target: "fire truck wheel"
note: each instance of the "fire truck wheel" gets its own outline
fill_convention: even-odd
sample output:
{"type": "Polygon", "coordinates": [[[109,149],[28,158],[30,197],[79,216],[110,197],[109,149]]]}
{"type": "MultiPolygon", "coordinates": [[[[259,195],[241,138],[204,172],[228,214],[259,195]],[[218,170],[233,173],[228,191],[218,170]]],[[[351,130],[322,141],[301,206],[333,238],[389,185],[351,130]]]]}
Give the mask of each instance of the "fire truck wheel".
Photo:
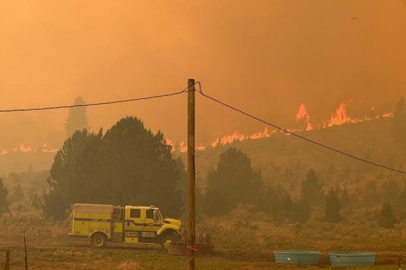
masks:
{"type": "Polygon", "coordinates": [[[101,248],[105,246],[107,242],[107,237],[102,233],[95,233],[91,238],[91,245],[96,248],[101,248]]]}
{"type": "Polygon", "coordinates": [[[168,250],[169,247],[172,242],[173,242],[174,238],[173,236],[170,235],[162,237],[160,242],[161,244],[162,249],[167,250],[168,250]]]}

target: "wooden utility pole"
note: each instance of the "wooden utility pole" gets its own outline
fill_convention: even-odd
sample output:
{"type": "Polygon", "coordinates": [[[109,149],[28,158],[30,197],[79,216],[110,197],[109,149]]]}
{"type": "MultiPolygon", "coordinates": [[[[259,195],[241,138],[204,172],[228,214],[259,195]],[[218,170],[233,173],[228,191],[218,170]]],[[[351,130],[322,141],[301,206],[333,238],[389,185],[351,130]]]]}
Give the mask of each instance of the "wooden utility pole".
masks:
{"type": "Polygon", "coordinates": [[[10,261],[10,251],[8,250],[0,250],[0,252],[5,252],[6,254],[6,258],[5,263],[0,263],[0,269],[3,270],[9,270],[10,268],[9,269],[10,261]]]}
{"type": "Polygon", "coordinates": [[[195,79],[189,79],[188,82],[188,150],[188,190],[189,188],[188,197],[188,210],[187,243],[188,266],[188,270],[195,270],[195,256],[194,251],[196,250],[195,245],[195,79]]]}
{"type": "Polygon", "coordinates": [[[25,259],[25,270],[28,270],[28,266],[27,251],[26,242],[25,231],[23,231],[24,235],[24,243],[25,259]]]}
{"type": "Polygon", "coordinates": [[[9,270],[10,268],[10,252],[8,249],[6,252],[6,261],[4,270],[9,270]]]}

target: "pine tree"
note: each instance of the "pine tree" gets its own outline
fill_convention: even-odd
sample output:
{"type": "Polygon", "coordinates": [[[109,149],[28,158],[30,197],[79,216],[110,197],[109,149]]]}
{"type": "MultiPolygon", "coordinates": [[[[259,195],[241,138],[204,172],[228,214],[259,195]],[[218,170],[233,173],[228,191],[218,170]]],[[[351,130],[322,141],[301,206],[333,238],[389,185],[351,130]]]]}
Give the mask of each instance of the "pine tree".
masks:
{"type": "Polygon", "coordinates": [[[297,223],[305,223],[310,219],[311,215],[311,209],[310,205],[307,200],[305,200],[301,199],[297,200],[293,203],[292,210],[290,216],[290,220],[297,223]]]}
{"type": "Polygon", "coordinates": [[[29,163],[29,165],[27,169],[27,173],[33,173],[33,171],[34,171],[31,163],[29,163]]]}
{"type": "Polygon", "coordinates": [[[403,189],[400,193],[398,198],[397,201],[397,208],[402,209],[406,209],[406,189],[403,189]]]}
{"type": "Polygon", "coordinates": [[[275,224],[279,224],[290,218],[290,215],[292,211],[293,202],[289,194],[285,189],[280,186],[275,187],[277,188],[271,187],[263,188],[257,199],[256,204],[257,210],[262,211],[269,216],[270,216],[275,224]]]}
{"type": "MultiPolygon", "coordinates": [[[[182,208],[182,212],[186,212],[188,208],[188,177],[186,172],[184,163],[181,157],[180,156],[176,159],[177,169],[179,173],[179,177],[176,183],[176,187],[178,191],[179,190],[181,194],[183,207],[182,208]]],[[[199,189],[197,185],[195,187],[195,207],[196,215],[200,214],[202,210],[203,204],[203,194],[201,190],[199,189]]],[[[196,182],[199,182],[199,176],[196,180],[196,182]]]]}
{"type": "Polygon", "coordinates": [[[12,195],[12,200],[15,202],[21,201],[25,194],[24,193],[22,189],[20,184],[17,184],[17,185],[12,195]]]}
{"type": "Polygon", "coordinates": [[[404,97],[401,97],[396,106],[393,117],[393,134],[396,141],[402,144],[406,144],[406,106],[404,97]]]}
{"type": "Polygon", "coordinates": [[[401,188],[399,184],[396,180],[394,180],[392,176],[389,176],[387,181],[383,184],[382,189],[382,198],[384,202],[387,202],[391,204],[391,205],[395,205],[400,194],[401,190],[401,188]]]}
{"type": "Polygon", "coordinates": [[[5,186],[1,177],[0,178],[0,214],[1,214],[8,210],[8,199],[7,201],[8,194],[8,190],[5,186]]]}
{"type": "Polygon", "coordinates": [[[336,223],[341,221],[341,217],[340,212],[341,208],[341,204],[338,198],[337,193],[334,189],[330,189],[326,198],[325,217],[326,222],[336,223]]]}
{"type": "Polygon", "coordinates": [[[217,169],[211,169],[208,174],[207,188],[205,202],[206,200],[206,206],[205,208],[208,214],[216,215],[223,214],[227,214],[232,208],[238,204],[246,205],[254,203],[259,195],[260,191],[263,186],[261,172],[257,171],[252,168],[250,158],[243,152],[235,148],[231,147],[221,154],[217,167],[217,169]],[[218,202],[217,204],[213,204],[214,201],[218,202]]]}
{"type": "Polygon", "coordinates": [[[182,200],[180,192],[176,187],[176,182],[179,177],[179,171],[171,153],[171,147],[165,143],[164,135],[159,131],[155,134],[150,130],[146,129],[142,121],[135,117],[127,117],[120,120],[103,135],[102,129],[98,134],[90,133],[85,130],[76,132],[64,142],[63,147],[57,152],[52,165],[48,182],[50,189],[42,196],[44,214],[59,219],[64,219],[65,211],[74,202],[92,203],[105,203],[119,205],[157,205],[165,216],[177,217],[181,214],[182,200]]]}
{"type": "MultiPolygon", "coordinates": [[[[89,129],[88,123],[87,112],[87,108],[85,106],[81,107],[74,107],[69,109],[69,115],[66,121],[65,126],[68,138],[74,134],[74,132],[78,130],[81,131],[85,129],[89,129]]],[[[74,105],[85,105],[86,103],[84,99],[82,97],[78,96],[75,100],[74,105]]]]}
{"type": "Polygon", "coordinates": [[[322,201],[324,195],[322,191],[323,186],[319,182],[318,177],[313,169],[310,169],[305,180],[302,182],[301,191],[301,200],[305,200],[311,204],[311,205],[322,201]]]}
{"type": "Polygon", "coordinates": [[[392,205],[389,203],[385,202],[382,206],[380,213],[380,215],[377,221],[378,225],[384,228],[393,228],[395,224],[399,222],[395,215],[392,205]]]}
{"type": "Polygon", "coordinates": [[[342,191],[340,195],[340,201],[343,207],[349,208],[352,207],[353,201],[348,192],[347,188],[345,187],[342,191]]]}

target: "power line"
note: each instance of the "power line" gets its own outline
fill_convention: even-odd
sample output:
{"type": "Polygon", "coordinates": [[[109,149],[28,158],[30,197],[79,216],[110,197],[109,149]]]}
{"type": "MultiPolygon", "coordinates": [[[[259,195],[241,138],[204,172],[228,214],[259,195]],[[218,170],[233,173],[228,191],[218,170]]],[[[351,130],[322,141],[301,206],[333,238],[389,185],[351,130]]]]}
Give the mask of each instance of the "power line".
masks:
{"type": "MultiPolygon", "coordinates": [[[[201,83],[198,81],[194,84],[199,86],[199,93],[204,97],[209,99],[228,108],[255,120],[265,124],[286,133],[319,146],[348,157],[368,164],[386,169],[397,173],[406,174],[406,172],[392,168],[387,166],[363,159],[353,155],[318,142],[297,134],[288,130],[266,121],[232,106],[225,103],[215,98],[205,94],[202,90],[201,83]]],[[[132,102],[144,100],[156,99],[178,95],[185,93],[189,89],[187,87],[178,92],[174,92],[166,94],[156,95],[144,97],[135,98],[95,103],[82,104],[66,105],[46,107],[27,108],[13,109],[6,109],[0,110],[0,113],[9,113],[22,112],[35,111],[54,110],[72,108],[79,107],[83,107],[98,106],[132,102]]]]}
{"type": "Polygon", "coordinates": [[[96,103],[81,104],[67,105],[54,106],[46,107],[26,108],[12,109],[4,109],[0,110],[0,113],[9,113],[22,112],[35,111],[54,110],[71,108],[80,107],[85,107],[96,106],[109,105],[121,103],[133,102],[137,101],[155,99],[173,96],[182,94],[186,92],[188,88],[185,88],[178,92],[174,92],[166,94],[156,95],[144,97],[135,98],[119,100],[112,101],[108,101],[96,103]]]}
{"type": "Polygon", "coordinates": [[[260,122],[279,130],[286,133],[319,146],[340,154],[348,157],[368,164],[386,169],[397,173],[406,174],[406,172],[399,170],[380,164],[360,158],[351,154],[345,152],[329,146],[318,142],[297,134],[288,130],[266,121],[249,113],[245,112],[226,103],[210,96],[206,94],[202,91],[200,83],[198,83],[199,87],[199,92],[202,96],[211,100],[228,108],[246,116],[260,122]]]}

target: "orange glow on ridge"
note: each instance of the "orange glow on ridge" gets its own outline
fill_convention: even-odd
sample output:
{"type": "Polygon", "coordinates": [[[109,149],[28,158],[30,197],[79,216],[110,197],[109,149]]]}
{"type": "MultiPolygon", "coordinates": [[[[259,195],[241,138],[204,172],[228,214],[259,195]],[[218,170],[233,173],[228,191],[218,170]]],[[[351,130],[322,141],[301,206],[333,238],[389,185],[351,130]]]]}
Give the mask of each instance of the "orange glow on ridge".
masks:
{"type": "Polygon", "coordinates": [[[351,122],[352,119],[347,115],[346,108],[347,104],[343,103],[341,103],[339,107],[336,111],[337,112],[333,113],[330,119],[327,123],[327,126],[330,127],[334,125],[341,125],[348,122],[351,122]]]}
{"type": "Polygon", "coordinates": [[[296,121],[301,121],[301,120],[305,122],[306,126],[305,130],[308,131],[313,129],[313,128],[310,122],[310,118],[309,115],[306,110],[305,104],[301,104],[299,108],[299,110],[296,116],[296,121]]]}
{"type": "Polygon", "coordinates": [[[248,137],[251,139],[257,139],[269,137],[273,134],[277,132],[274,129],[270,134],[267,127],[265,127],[263,132],[258,132],[253,134],[248,137]]]}
{"type": "MultiPolygon", "coordinates": [[[[262,131],[257,132],[250,135],[244,135],[237,131],[230,135],[227,135],[216,139],[207,145],[200,143],[196,145],[195,149],[199,151],[204,151],[209,145],[213,148],[217,147],[219,144],[224,145],[230,144],[236,141],[254,140],[258,139],[271,137],[272,135],[277,133],[277,130],[270,131],[266,126],[262,131]]],[[[359,119],[354,119],[348,116],[346,111],[347,105],[346,103],[341,103],[337,110],[333,113],[328,121],[322,126],[316,128],[324,128],[347,123],[357,123],[376,119],[393,117],[393,113],[391,112],[378,115],[366,116],[359,119]]],[[[307,112],[305,104],[301,104],[296,115],[296,121],[304,121],[305,128],[286,128],[287,131],[292,132],[309,131],[314,129],[310,122],[310,118],[307,112]]],[[[170,139],[165,139],[165,143],[171,146],[172,148],[171,152],[179,152],[183,153],[187,152],[187,144],[183,141],[176,146],[174,142],[170,139]]],[[[22,143],[17,147],[16,147],[11,151],[25,153],[36,152],[33,148],[22,143]]],[[[47,143],[43,143],[41,151],[45,153],[54,153],[58,151],[58,149],[47,149],[47,143]]],[[[9,153],[5,148],[0,154],[1,155],[5,155],[9,153]]],[[[370,111],[373,112],[375,108],[373,106],[370,111]]],[[[290,135],[289,133],[285,135],[290,135]]]]}
{"type": "Polygon", "coordinates": [[[384,118],[386,118],[393,117],[393,113],[391,112],[387,113],[386,113],[381,116],[384,118]]]}
{"type": "Polygon", "coordinates": [[[47,148],[47,143],[46,143],[41,147],[43,147],[42,152],[49,153],[54,153],[58,151],[57,149],[47,149],[46,146],[47,148]]]}
{"type": "Polygon", "coordinates": [[[20,152],[26,153],[29,152],[33,152],[33,149],[29,146],[25,146],[22,142],[19,147],[20,152]]]}

